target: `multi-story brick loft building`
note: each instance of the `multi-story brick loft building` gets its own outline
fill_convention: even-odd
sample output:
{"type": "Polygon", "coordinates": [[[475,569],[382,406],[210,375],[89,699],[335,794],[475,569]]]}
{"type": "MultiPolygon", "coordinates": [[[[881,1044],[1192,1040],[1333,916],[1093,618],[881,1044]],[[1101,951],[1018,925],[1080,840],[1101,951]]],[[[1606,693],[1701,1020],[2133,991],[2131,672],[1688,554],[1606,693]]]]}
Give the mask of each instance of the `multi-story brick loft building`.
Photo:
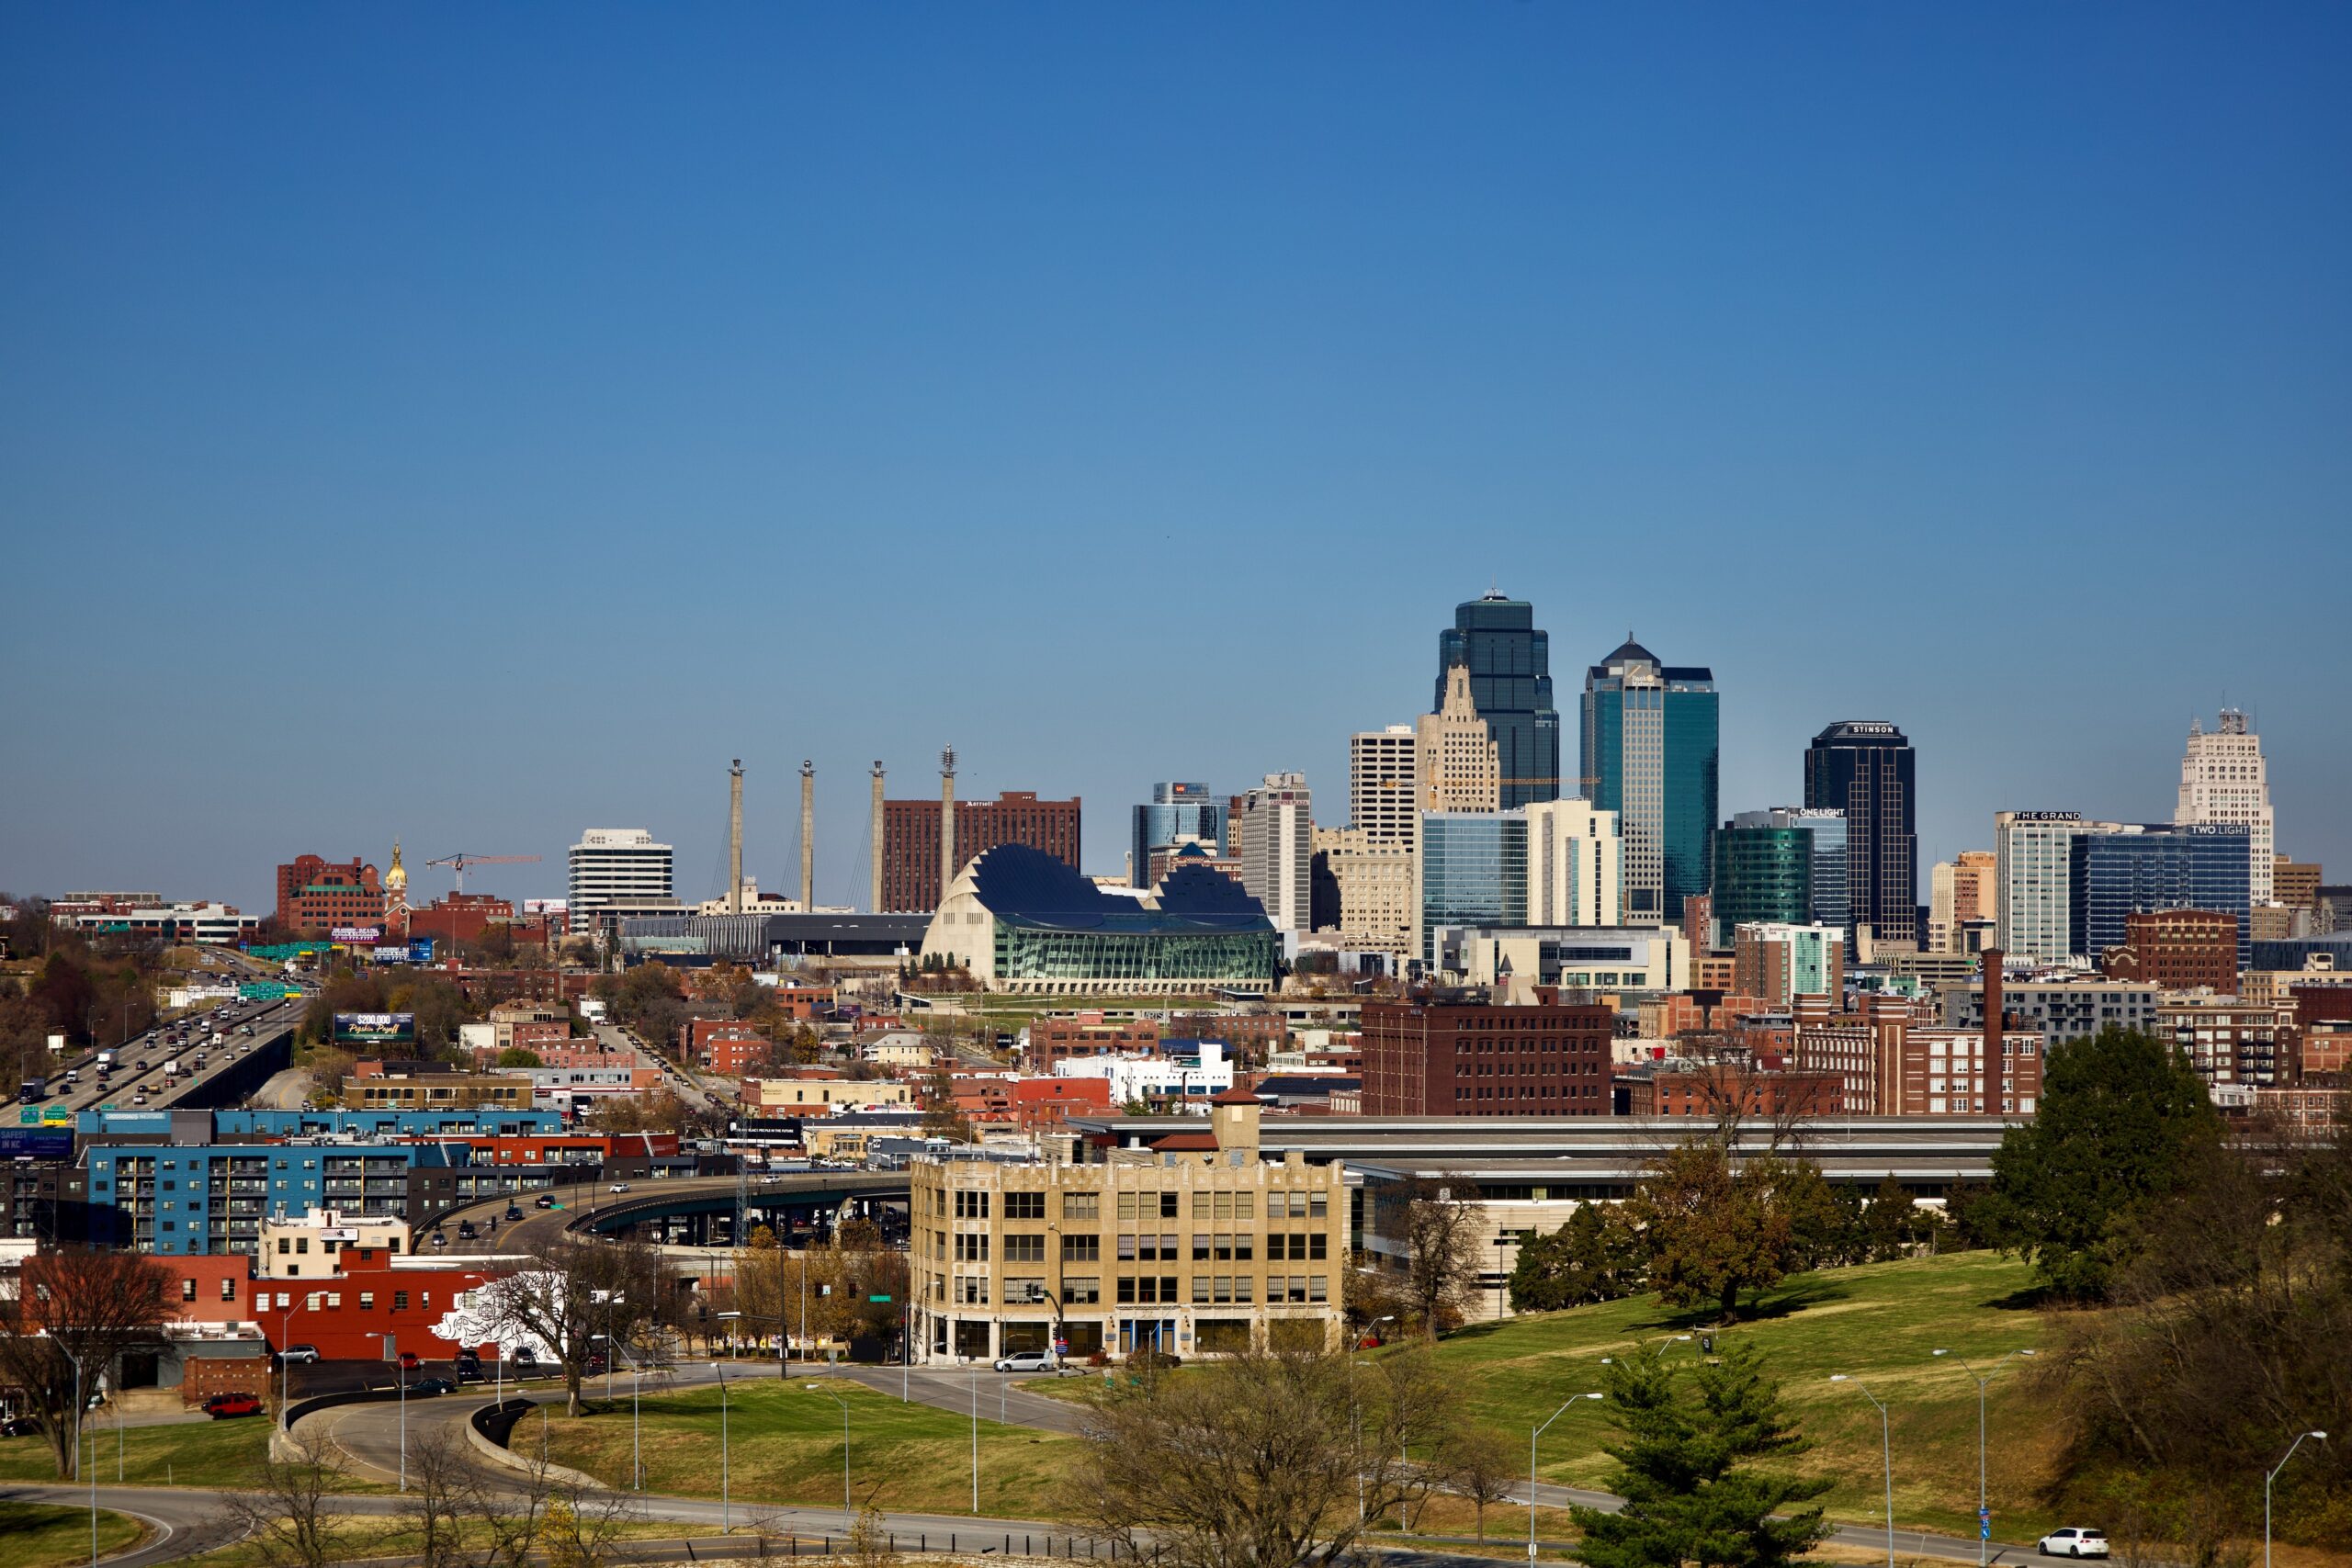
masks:
{"type": "Polygon", "coordinates": [[[1230,1090],[1215,1098],[1204,1130],[1164,1135],[1149,1149],[1101,1151],[1098,1159],[1016,1165],[970,1158],[920,1156],[911,1162],[910,1281],[914,1355],[930,1362],[1066,1347],[1070,1358],[1154,1349],[1186,1357],[1229,1354],[1252,1347],[1323,1348],[1337,1340],[1349,1207],[1342,1166],[1309,1164],[1295,1151],[1275,1163],[1260,1156],[1257,1100],[1246,1091],[1230,1090]]]}
{"type": "MultiPolygon", "coordinates": [[[[2159,987],[2146,981],[2088,980],[2010,982],[2006,988],[2006,1010],[2020,1027],[2040,1032],[2052,1044],[2093,1037],[2109,1026],[2152,1033],[2155,1029],[2159,987]]],[[[1943,1024],[1951,1028],[1982,1030],[1986,1022],[1983,976],[1973,981],[1942,990],[1943,1024]]],[[[2000,963],[1995,951],[1987,950],[1984,962],[1988,972],[2000,963]]]]}
{"type": "Polygon", "coordinates": [[[2171,1041],[2208,1085],[2250,1085],[2259,1088],[2284,1087],[2297,1077],[2297,1008],[2291,1004],[2251,1005],[2227,995],[2168,996],[2157,1004],[2157,1037],[2171,1041]]]}
{"type": "Polygon", "coordinates": [[[277,921],[287,931],[322,932],[339,928],[381,927],[387,914],[386,896],[377,867],[356,859],[347,863],[331,863],[312,854],[304,854],[277,868],[277,921]]]}
{"type": "Polygon", "coordinates": [[[1610,1067],[1614,1013],[1606,1006],[1560,1003],[1556,990],[1539,987],[1531,1005],[1494,1005],[1479,993],[1366,1002],[1362,1012],[1363,1113],[1371,1116],[1548,1116],[1611,1114],[1610,1067]]]}
{"type": "Polygon", "coordinates": [[[1093,1056],[1157,1051],[1161,1036],[1158,1022],[1148,1019],[1108,1020],[1100,1012],[1072,1014],[1038,1016],[1029,1026],[1024,1066],[1032,1073],[1049,1074],[1060,1061],[1093,1056]]]}
{"type": "Polygon", "coordinates": [[[2236,917],[2225,912],[2177,908],[2133,913],[2126,917],[2124,943],[2099,955],[2102,974],[2112,979],[2153,981],[2165,991],[2204,989],[2224,997],[2237,994],[2239,934],[2236,917]]]}
{"type": "MultiPolygon", "coordinates": [[[[995,802],[957,801],[954,815],[954,865],[958,871],[985,851],[1007,843],[1023,845],[1057,858],[1074,870],[1080,866],[1080,799],[1047,800],[1030,791],[1001,792],[995,802]]],[[[941,897],[941,800],[933,799],[884,801],[883,909],[895,912],[925,912],[936,909],[941,897]]]]}

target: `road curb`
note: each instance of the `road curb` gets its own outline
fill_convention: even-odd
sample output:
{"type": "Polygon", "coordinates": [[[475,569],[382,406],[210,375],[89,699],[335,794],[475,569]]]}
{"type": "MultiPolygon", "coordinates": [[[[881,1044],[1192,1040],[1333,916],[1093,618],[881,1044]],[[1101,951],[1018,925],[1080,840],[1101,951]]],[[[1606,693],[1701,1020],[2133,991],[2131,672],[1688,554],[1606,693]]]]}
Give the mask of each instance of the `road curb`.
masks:
{"type": "Polygon", "coordinates": [[[532,1410],[541,1408],[539,1402],[519,1397],[481,1406],[468,1415],[465,1424],[468,1443],[493,1464],[519,1473],[538,1473],[564,1484],[597,1491],[610,1490],[604,1482],[583,1472],[548,1462],[536,1462],[514,1452],[507,1444],[514,1426],[532,1410]]]}

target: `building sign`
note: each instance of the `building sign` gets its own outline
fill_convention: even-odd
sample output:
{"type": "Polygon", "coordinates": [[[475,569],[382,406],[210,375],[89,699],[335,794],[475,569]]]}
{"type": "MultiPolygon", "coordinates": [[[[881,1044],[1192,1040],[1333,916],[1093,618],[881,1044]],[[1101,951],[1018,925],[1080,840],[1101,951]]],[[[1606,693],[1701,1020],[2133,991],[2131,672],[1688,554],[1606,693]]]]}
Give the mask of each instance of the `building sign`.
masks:
{"type": "Polygon", "coordinates": [[[2013,821],[2025,822],[2078,822],[2082,819],[2080,811],[2015,811],[2007,814],[2013,821]]]}
{"type": "Polygon", "coordinates": [[[372,944],[379,941],[382,933],[380,926],[333,928],[330,932],[331,941],[341,943],[360,943],[372,944]]]}
{"type": "Polygon", "coordinates": [[[415,1037],[414,1013],[337,1013],[334,1015],[334,1037],[335,1041],[369,1044],[410,1043],[415,1037]]]}
{"type": "Polygon", "coordinates": [[[28,1158],[40,1160],[69,1160],[73,1157],[74,1135],[72,1132],[35,1131],[17,1129],[0,1129],[0,1158],[28,1158]]]}

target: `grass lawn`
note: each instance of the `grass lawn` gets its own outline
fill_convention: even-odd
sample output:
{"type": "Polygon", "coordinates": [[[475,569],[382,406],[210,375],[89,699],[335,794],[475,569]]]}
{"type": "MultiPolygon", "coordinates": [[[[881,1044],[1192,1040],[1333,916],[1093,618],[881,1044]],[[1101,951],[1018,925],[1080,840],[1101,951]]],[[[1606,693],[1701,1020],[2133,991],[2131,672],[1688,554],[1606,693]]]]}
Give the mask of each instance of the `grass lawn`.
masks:
{"type": "MultiPolygon", "coordinates": [[[[2028,1265],[1986,1251],[1797,1275],[1766,1296],[1747,1320],[1716,1337],[1746,1339],[1764,1350],[1804,1430],[1818,1445],[1796,1462],[1801,1471],[1836,1482],[1824,1502],[1834,1518],[1860,1522],[1883,1519],[1881,1427],[1877,1411],[1851,1384],[1831,1384],[1832,1373],[1849,1373],[1890,1407],[1896,1523],[1961,1535],[1973,1532],[1977,1485],[1977,1384],[1957,1365],[1930,1352],[1945,1347],[1985,1371],[2003,1352],[2043,1344],[2044,1316],[2021,1302],[2031,1282],[2028,1265]]],[[[1650,1296],[1466,1328],[1440,1344],[1440,1362],[1458,1371],[1470,1406],[1479,1417],[1520,1439],[1571,1395],[1601,1388],[1599,1359],[1665,1334],[1706,1332],[1707,1315],[1676,1313],[1650,1296]]],[[[2030,1365],[2013,1359],[1992,1381],[1986,1404],[1988,1493],[1997,1539],[2030,1540],[2059,1522],[2034,1504],[2052,1453],[2052,1425],[2037,1412],[2028,1388],[2030,1365]]],[[[1540,1468],[1549,1480],[1601,1487],[1612,1462],[1599,1449],[1607,1430],[1600,1404],[1569,1412],[1544,1436],[1540,1468]]],[[[1669,1355],[1696,1355],[1697,1343],[1670,1347],[1669,1355]]]]}
{"type": "MultiPolygon", "coordinates": [[[[7,1542],[6,1560],[10,1568],[60,1568],[91,1560],[90,1514],[85,1508],[0,1502],[0,1539],[7,1542]]],[[[101,1509],[98,1515],[97,1544],[100,1556],[109,1556],[135,1546],[148,1535],[147,1527],[125,1516],[101,1509]]]]}
{"type": "MultiPolygon", "coordinates": [[[[801,1380],[729,1382],[727,1420],[731,1495],[737,1500],[838,1506],[842,1498],[842,1408],[830,1393],[809,1391],[801,1380]]],[[[886,1512],[965,1512],[970,1508],[971,1427],[968,1417],[899,1400],[843,1380],[823,1385],[844,1393],[850,1408],[852,1491],[858,1505],[872,1501],[886,1512]]],[[[642,1442],[649,1490],[716,1497],[720,1490],[720,1399],[717,1388],[649,1395],[642,1402],[642,1442]]],[[[982,1513],[998,1516],[1051,1517],[1059,1512],[1055,1490],[1074,1439],[982,1419],[978,1426],[982,1513]]],[[[627,1484],[631,1462],[631,1414],[625,1399],[613,1410],[573,1420],[551,1414],[546,1425],[548,1457],[615,1484],[627,1484]]],[[[537,1424],[526,1420],[514,1434],[513,1447],[527,1453],[538,1438],[537,1424]]]]}
{"type": "MultiPolygon", "coordinates": [[[[131,1427],[121,1431],[121,1482],[132,1484],[171,1484],[213,1488],[245,1484],[266,1455],[272,1422],[266,1416],[159,1427],[131,1427]]],[[[45,1438],[0,1438],[0,1481],[50,1483],[58,1481],[52,1451],[45,1438]]],[[[96,1438],[96,1479],[103,1485],[117,1481],[117,1434],[101,1418],[85,1431],[85,1443],[96,1438]]]]}

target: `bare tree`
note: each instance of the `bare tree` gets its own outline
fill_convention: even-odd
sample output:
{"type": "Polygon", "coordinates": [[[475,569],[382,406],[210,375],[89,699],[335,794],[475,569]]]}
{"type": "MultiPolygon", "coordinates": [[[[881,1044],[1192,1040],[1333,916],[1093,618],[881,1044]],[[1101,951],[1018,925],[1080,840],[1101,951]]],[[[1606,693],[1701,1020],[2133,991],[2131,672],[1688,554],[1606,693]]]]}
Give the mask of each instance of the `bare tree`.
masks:
{"type": "Polygon", "coordinates": [[[166,1272],[151,1259],[127,1253],[74,1250],[35,1255],[23,1264],[17,1296],[0,1301],[0,1384],[18,1388],[51,1445],[60,1477],[75,1475],[82,1413],[101,1378],[126,1350],[161,1345],[161,1326],[166,1316],[166,1272]]]}
{"type": "Polygon", "coordinates": [[[1396,1291],[1410,1318],[1430,1337],[1459,1321],[1477,1280],[1485,1213],[1483,1206],[1457,1196],[1455,1189],[1427,1178],[1413,1178],[1393,1186],[1379,1195],[1382,1232],[1395,1236],[1403,1244],[1405,1269],[1396,1291]]]}
{"type": "Polygon", "coordinates": [[[1401,1404],[1375,1369],[1357,1369],[1346,1354],[1253,1350],[1193,1374],[1147,1377],[1089,1411],[1067,1504],[1099,1532],[1130,1541],[1148,1534],[1157,1557],[1170,1568],[1218,1568],[1245,1563],[1324,1568],[1353,1555],[1366,1523],[1405,1507],[1428,1484],[1423,1470],[1402,1458],[1407,1428],[1434,1419],[1435,1404],[1415,1383],[1401,1404]]]}
{"type": "Polygon", "coordinates": [[[325,1438],[295,1437],[290,1456],[266,1458],[259,1468],[252,1490],[223,1494],[223,1510],[243,1538],[245,1546],[262,1568],[325,1568],[345,1559],[345,1529],[330,1502],[346,1477],[347,1466],[341,1450],[325,1438]]]}
{"type": "Polygon", "coordinates": [[[629,1494],[571,1483],[558,1483],[541,1515],[539,1545],[548,1568],[602,1568],[613,1561],[629,1526],[643,1516],[629,1494]]]}
{"type": "Polygon", "coordinates": [[[454,1568],[467,1561],[462,1546],[462,1523],[474,1469],[464,1454],[464,1445],[444,1427],[409,1445],[408,1468],[412,1484],[401,1509],[418,1538],[418,1556],[422,1568],[454,1568]]]}
{"type": "Polygon", "coordinates": [[[855,1568],[899,1568],[900,1560],[893,1547],[885,1515],[870,1502],[861,1508],[848,1529],[844,1553],[855,1568]]]}
{"type": "Polygon", "coordinates": [[[1488,1506],[1509,1500],[1510,1489],[1518,1475],[1516,1450],[1512,1444],[1490,1427],[1465,1425],[1453,1430],[1440,1446],[1432,1466],[1440,1475],[1446,1489],[1465,1496],[1475,1505],[1477,1540],[1484,1541],[1484,1513],[1488,1506]]]}
{"type": "Polygon", "coordinates": [[[609,1356],[629,1348],[649,1351],[670,1314],[667,1284],[656,1253],[639,1244],[560,1240],[530,1247],[528,1263],[485,1283],[478,1296],[492,1337],[502,1344],[526,1341],[555,1362],[566,1382],[568,1414],[580,1416],[588,1365],[602,1346],[609,1356]]]}

